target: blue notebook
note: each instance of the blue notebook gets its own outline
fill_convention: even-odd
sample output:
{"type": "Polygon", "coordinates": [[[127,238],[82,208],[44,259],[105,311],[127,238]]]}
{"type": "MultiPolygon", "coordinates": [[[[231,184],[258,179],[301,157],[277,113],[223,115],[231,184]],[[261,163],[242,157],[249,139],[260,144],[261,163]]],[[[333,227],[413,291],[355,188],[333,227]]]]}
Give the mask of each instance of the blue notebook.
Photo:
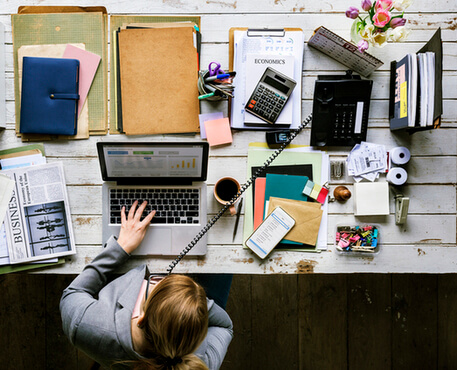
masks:
{"type": "Polygon", "coordinates": [[[23,61],[20,124],[20,133],[63,135],[75,135],[77,131],[77,112],[79,96],[79,61],[75,59],[53,58],[24,57],[23,61]]]}

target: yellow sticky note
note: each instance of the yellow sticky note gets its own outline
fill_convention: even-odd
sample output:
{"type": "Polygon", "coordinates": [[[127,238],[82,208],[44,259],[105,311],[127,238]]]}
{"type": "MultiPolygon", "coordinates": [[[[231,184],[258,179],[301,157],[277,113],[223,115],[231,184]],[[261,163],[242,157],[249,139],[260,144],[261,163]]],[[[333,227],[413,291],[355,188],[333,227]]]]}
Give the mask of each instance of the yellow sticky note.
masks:
{"type": "Polygon", "coordinates": [[[311,198],[316,199],[318,198],[319,194],[319,193],[322,188],[320,185],[316,184],[315,184],[312,191],[310,195],[311,198]]]}
{"type": "Polygon", "coordinates": [[[403,81],[405,82],[401,83],[400,90],[400,118],[402,118],[407,117],[408,113],[407,112],[407,81],[403,81]]]}

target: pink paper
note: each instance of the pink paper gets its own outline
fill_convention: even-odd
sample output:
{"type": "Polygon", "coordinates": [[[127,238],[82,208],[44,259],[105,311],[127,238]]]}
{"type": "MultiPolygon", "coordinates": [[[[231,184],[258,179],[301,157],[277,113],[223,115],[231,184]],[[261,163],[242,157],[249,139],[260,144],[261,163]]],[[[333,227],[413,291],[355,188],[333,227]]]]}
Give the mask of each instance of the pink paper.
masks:
{"type": "Polygon", "coordinates": [[[80,65],[79,92],[80,98],[78,104],[78,116],[79,116],[89,91],[92,83],[100,62],[101,57],[95,54],[81,49],[77,47],[71,45],[67,45],[62,58],[76,59],[80,61],[80,65]]]}
{"type": "Polygon", "coordinates": [[[200,134],[202,139],[206,139],[205,122],[208,121],[223,118],[223,112],[216,112],[214,113],[204,113],[199,115],[200,130],[200,134]]]}
{"type": "Polygon", "coordinates": [[[232,143],[232,136],[230,127],[230,123],[228,118],[222,118],[205,122],[205,127],[207,139],[210,145],[210,146],[214,146],[232,143]]]}

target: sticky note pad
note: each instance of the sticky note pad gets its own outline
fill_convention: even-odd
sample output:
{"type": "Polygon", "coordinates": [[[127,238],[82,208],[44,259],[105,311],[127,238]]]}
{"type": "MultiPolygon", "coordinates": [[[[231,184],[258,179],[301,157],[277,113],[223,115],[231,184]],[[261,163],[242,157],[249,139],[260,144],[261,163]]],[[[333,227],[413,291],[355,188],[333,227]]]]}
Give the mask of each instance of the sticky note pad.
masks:
{"type": "Polygon", "coordinates": [[[314,182],[310,180],[308,180],[303,190],[303,194],[310,196],[314,186],[314,182]]]}
{"type": "Polygon", "coordinates": [[[322,187],[320,185],[316,184],[314,184],[314,186],[311,192],[310,197],[313,199],[317,199],[317,198],[322,187]]]}
{"type": "Polygon", "coordinates": [[[200,132],[200,134],[202,139],[206,139],[208,137],[206,136],[205,123],[207,121],[214,120],[223,118],[223,112],[217,112],[213,113],[207,113],[199,114],[200,132]]]}
{"type": "Polygon", "coordinates": [[[228,118],[222,118],[205,122],[205,127],[208,143],[209,141],[210,146],[214,146],[232,143],[232,136],[230,127],[230,123],[228,118]]]}
{"type": "Polygon", "coordinates": [[[319,193],[318,197],[316,199],[319,203],[324,204],[326,200],[327,194],[328,196],[329,190],[327,188],[323,187],[322,187],[320,192],[319,193]]]}
{"type": "Polygon", "coordinates": [[[356,216],[365,215],[389,215],[389,186],[387,182],[375,182],[371,183],[362,182],[354,184],[354,213],[356,216]]]}

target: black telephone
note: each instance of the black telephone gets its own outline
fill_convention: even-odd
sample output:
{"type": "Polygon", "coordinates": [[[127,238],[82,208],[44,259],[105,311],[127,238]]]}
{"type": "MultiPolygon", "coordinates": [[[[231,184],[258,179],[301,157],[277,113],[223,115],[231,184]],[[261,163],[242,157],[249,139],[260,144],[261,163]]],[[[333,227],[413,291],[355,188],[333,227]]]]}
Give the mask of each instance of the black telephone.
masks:
{"type": "Polygon", "coordinates": [[[208,231],[229,207],[234,204],[254,181],[276,158],[309,123],[313,117],[311,113],[295,131],[291,131],[287,141],[284,142],[266,161],[263,166],[258,169],[257,170],[254,175],[243,184],[238,192],[228,203],[224,205],[216,215],[210,219],[206,225],[202,229],[194,238],[170,264],[167,270],[168,274],[171,274],[173,270],[176,266],[197,243],[208,231]]]}
{"type": "Polygon", "coordinates": [[[352,71],[347,71],[345,76],[319,76],[315,83],[313,107],[313,121],[311,131],[311,145],[320,147],[327,146],[351,146],[366,140],[370,99],[373,81],[371,80],[363,80],[357,75],[352,75],[352,71]]]}

